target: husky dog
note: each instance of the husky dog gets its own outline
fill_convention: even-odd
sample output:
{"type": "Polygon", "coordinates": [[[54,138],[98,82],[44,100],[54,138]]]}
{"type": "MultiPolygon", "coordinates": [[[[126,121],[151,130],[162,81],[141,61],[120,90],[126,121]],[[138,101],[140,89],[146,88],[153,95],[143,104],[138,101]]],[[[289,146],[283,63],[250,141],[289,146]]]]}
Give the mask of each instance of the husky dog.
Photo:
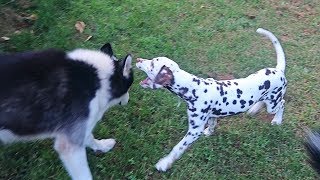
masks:
{"type": "Polygon", "coordinates": [[[308,161],[320,177],[320,130],[314,131],[308,130],[307,133],[306,137],[306,141],[304,143],[307,153],[309,157],[308,161]]]}
{"type": "Polygon", "coordinates": [[[0,55],[0,142],[6,144],[11,142],[49,138],[54,138],[54,149],[58,152],[59,156],[72,179],[82,180],[83,179],[92,179],[86,156],[86,147],[89,147],[95,151],[106,152],[113,148],[115,141],[114,139],[106,139],[98,140],[92,135],[92,131],[96,124],[102,117],[105,111],[113,105],[124,105],[128,103],[129,97],[128,91],[133,82],[132,57],[129,53],[123,61],[118,61],[114,55],[110,43],[103,45],[100,51],[96,51],[84,49],[77,49],[69,52],[65,52],[57,50],[47,50],[39,52],[30,52],[7,55],[0,55]]]}

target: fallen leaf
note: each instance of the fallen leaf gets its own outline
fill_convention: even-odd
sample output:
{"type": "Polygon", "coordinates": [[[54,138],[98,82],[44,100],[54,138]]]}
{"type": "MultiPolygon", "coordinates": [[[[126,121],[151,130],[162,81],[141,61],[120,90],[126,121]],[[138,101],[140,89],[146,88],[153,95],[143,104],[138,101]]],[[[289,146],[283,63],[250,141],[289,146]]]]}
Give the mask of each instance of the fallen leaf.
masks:
{"type": "Polygon", "coordinates": [[[11,38],[7,37],[4,36],[0,38],[4,41],[9,41],[10,39],[11,38]]]}
{"type": "Polygon", "coordinates": [[[75,25],[76,30],[80,32],[81,33],[83,33],[85,26],[86,26],[84,22],[80,21],[77,21],[75,25]]]}
{"type": "Polygon", "coordinates": [[[90,40],[93,36],[91,35],[87,37],[85,41],[85,42],[90,40]]]}
{"type": "Polygon", "coordinates": [[[26,19],[33,20],[34,21],[38,19],[37,15],[35,14],[33,14],[28,17],[26,17],[26,19]]]}

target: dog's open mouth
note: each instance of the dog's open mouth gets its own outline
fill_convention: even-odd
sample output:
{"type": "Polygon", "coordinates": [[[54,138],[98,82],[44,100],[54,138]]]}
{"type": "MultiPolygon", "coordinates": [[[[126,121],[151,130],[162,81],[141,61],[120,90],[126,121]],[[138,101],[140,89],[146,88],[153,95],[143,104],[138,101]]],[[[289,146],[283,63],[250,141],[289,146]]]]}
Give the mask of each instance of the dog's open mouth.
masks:
{"type": "Polygon", "coordinates": [[[147,78],[140,82],[140,85],[145,88],[148,87],[152,88],[154,83],[153,82],[148,76],[147,78]]]}

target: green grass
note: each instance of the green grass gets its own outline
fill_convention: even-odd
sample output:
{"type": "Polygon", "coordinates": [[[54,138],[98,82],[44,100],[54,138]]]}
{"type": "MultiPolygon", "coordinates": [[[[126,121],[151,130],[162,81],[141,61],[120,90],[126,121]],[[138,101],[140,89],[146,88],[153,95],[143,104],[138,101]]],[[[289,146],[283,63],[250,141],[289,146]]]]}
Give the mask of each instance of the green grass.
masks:
{"type": "MultiPolygon", "coordinates": [[[[269,1],[255,0],[250,2],[243,0],[196,0],[183,1],[133,0],[91,0],[70,0],[32,1],[34,6],[21,10],[15,1],[1,0],[0,8],[11,8],[31,14],[36,14],[38,18],[31,27],[22,29],[20,34],[8,33],[0,35],[11,37],[9,41],[0,43],[0,52],[13,52],[53,47],[69,50],[79,47],[97,49],[107,41],[113,44],[116,54],[123,56],[129,51],[136,57],[151,58],[157,56],[167,56],[179,63],[181,68],[191,73],[204,77],[208,74],[227,75],[231,74],[236,77],[244,77],[264,67],[274,67],[276,63],[274,50],[269,41],[254,32],[259,27],[269,29],[280,39],[286,54],[288,87],[283,126],[273,126],[261,116],[253,117],[242,115],[221,119],[214,136],[200,138],[173,166],[167,173],[158,173],[153,165],[161,158],[168,153],[183,136],[187,128],[186,108],[183,102],[169,92],[162,90],[153,91],[141,89],[138,82],[146,76],[135,68],[135,82],[130,92],[131,98],[129,104],[124,107],[115,107],[108,111],[101,122],[96,125],[95,134],[98,138],[116,138],[118,144],[111,152],[98,156],[88,149],[88,158],[91,170],[95,179],[306,179],[316,179],[314,171],[307,165],[303,144],[303,127],[320,127],[320,90],[320,55],[319,6],[316,0],[300,1],[269,1]],[[87,25],[83,34],[78,34],[73,27],[77,20],[84,21],[87,25]],[[91,40],[84,41],[89,34],[93,36],[91,40]]],[[[52,142],[48,140],[34,143],[20,143],[0,148],[0,179],[68,179],[68,176],[52,146],[52,142]]]]}

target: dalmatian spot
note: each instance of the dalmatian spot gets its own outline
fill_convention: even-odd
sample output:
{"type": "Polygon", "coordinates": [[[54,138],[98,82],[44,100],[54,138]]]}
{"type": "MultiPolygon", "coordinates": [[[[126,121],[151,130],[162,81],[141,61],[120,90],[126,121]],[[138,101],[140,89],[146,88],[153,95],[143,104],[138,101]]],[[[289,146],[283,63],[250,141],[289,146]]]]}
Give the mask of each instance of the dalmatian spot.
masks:
{"type": "Polygon", "coordinates": [[[196,94],[196,90],[194,89],[193,88],[192,93],[195,98],[198,98],[198,96],[196,96],[195,92],[196,94]]]}
{"type": "Polygon", "coordinates": [[[251,96],[251,100],[253,97],[254,96],[251,96]]]}
{"type": "Polygon", "coordinates": [[[265,84],[259,86],[259,90],[265,89],[269,89],[270,87],[270,82],[271,81],[267,80],[263,83],[265,84]]]}
{"type": "Polygon", "coordinates": [[[214,111],[212,113],[215,115],[221,115],[221,111],[223,111],[221,109],[217,110],[216,108],[211,109],[214,111]]]}
{"type": "Polygon", "coordinates": [[[204,93],[207,93],[207,89],[206,90],[205,88],[204,93]]]}
{"type": "Polygon", "coordinates": [[[205,85],[209,85],[210,84],[205,81],[203,81],[205,85]]]}
{"type": "Polygon", "coordinates": [[[225,103],[227,101],[227,97],[224,97],[223,99],[223,103],[225,103]]]}
{"type": "Polygon", "coordinates": [[[236,82],[233,82],[237,87],[238,83],[236,82]]]}
{"type": "Polygon", "coordinates": [[[229,113],[230,115],[234,115],[236,113],[231,111],[229,113]]]}
{"type": "Polygon", "coordinates": [[[272,72],[268,69],[266,69],[266,71],[265,75],[268,75],[272,72]]]}
{"type": "Polygon", "coordinates": [[[186,94],[187,93],[189,89],[186,87],[183,87],[179,88],[180,93],[182,94],[186,94]]]}
{"type": "Polygon", "coordinates": [[[237,98],[240,98],[241,96],[242,95],[237,95],[237,98]]]}
{"type": "Polygon", "coordinates": [[[236,100],[233,100],[233,101],[234,106],[237,102],[236,100]]]}
{"type": "Polygon", "coordinates": [[[224,95],[224,91],[222,85],[220,87],[220,95],[223,96],[224,95]]]}
{"type": "Polygon", "coordinates": [[[264,83],[264,87],[265,89],[269,89],[270,87],[270,81],[268,80],[267,79],[264,83]]]}
{"type": "Polygon", "coordinates": [[[211,103],[214,101],[210,100],[210,104],[211,103]]]}
{"type": "Polygon", "coordinates": [[[249,100],[249,106],[251,106],[254,102],[251,100],[249,100]]]}
{"type": "Polygon", "coordinates": [[[207,101],[205,101],[204,104],[207,104],[207,101]]]}
{"type": "Polygon", "coordinates": [[[216,106],[218,103],[218,101],[216,101],[215,104],[216,106]]]}
{"type": "Polygon", "coordinates": [[[219,87],[217,85],[217,89],[219,92],[219,87]]]}
{"type": "Polygon", "coordinates": [[[240,89],[237,89],[237,94],[240,95],[243,93],[240,89]]]}
{"type": "Polygon", "coordinates": [[[194,120],[190,120],[190,123],[193,127],[195,124],[194,120]]]}
{"type": "Polygon", "coordinates": [[[221,103],[219,103],[219,106],[221,106],[221,103]]]}
{"type": "Polygon", "coordinates": [[[188,145],[186,141],[182,144],[185,146],[187,146],[188,145]]]}
{"type": "Polygon", "coordinates": [[[200,85],[200,80],[195,78],[193,78],[193,82],[197,82],[197,85],[200,85]]]}
{"type": "Polygon", "coordinates": [[[207,108],[203,109],[201,109],[202,114],[203,113],[206,113],[210,110],[211,106],[209,105],[207,108]]]}
{"type": "Polygon", "coordinates": [[[227,91],[225,91],[225,95],[227,95],[227,91]]]}
{"type": "Polygon", "coordinates": [[[231,82],[229,81],[226,82],[228,83],[226,84],[231,85],[231,82]]]}
{"type": "Polygon", "coordinates": [[[192,112],[198,111],[197,110],[196,108],[189,109],[191,108],[188,109],[192,112]]]}
{"type": "Polygon", "coordinates": [[[244,108],[246,103],[246,101],[244,100],[240,100],[240,104],[242,105],[241,108],[244,108]]]}
{"type": "Polygon", "coordinates": [[[194,126],[191,128],[195,129],[199,127],[200,126],[194,126]]]}
{"type": "Polygon", "coordinates": [[[274,99],[274,95],[271,95],[270,98],[273,99],[274,99]]]}
{"type": "Polygon", "coordinates": [[[197,114],[192,114],[191,117],[197,117],[199,115],[197,114]]]}
{"type": "Polygon", "coordinates": [[[229,104],[229,102],[227,102],[226,105],[227,107],[229,104]]]}

